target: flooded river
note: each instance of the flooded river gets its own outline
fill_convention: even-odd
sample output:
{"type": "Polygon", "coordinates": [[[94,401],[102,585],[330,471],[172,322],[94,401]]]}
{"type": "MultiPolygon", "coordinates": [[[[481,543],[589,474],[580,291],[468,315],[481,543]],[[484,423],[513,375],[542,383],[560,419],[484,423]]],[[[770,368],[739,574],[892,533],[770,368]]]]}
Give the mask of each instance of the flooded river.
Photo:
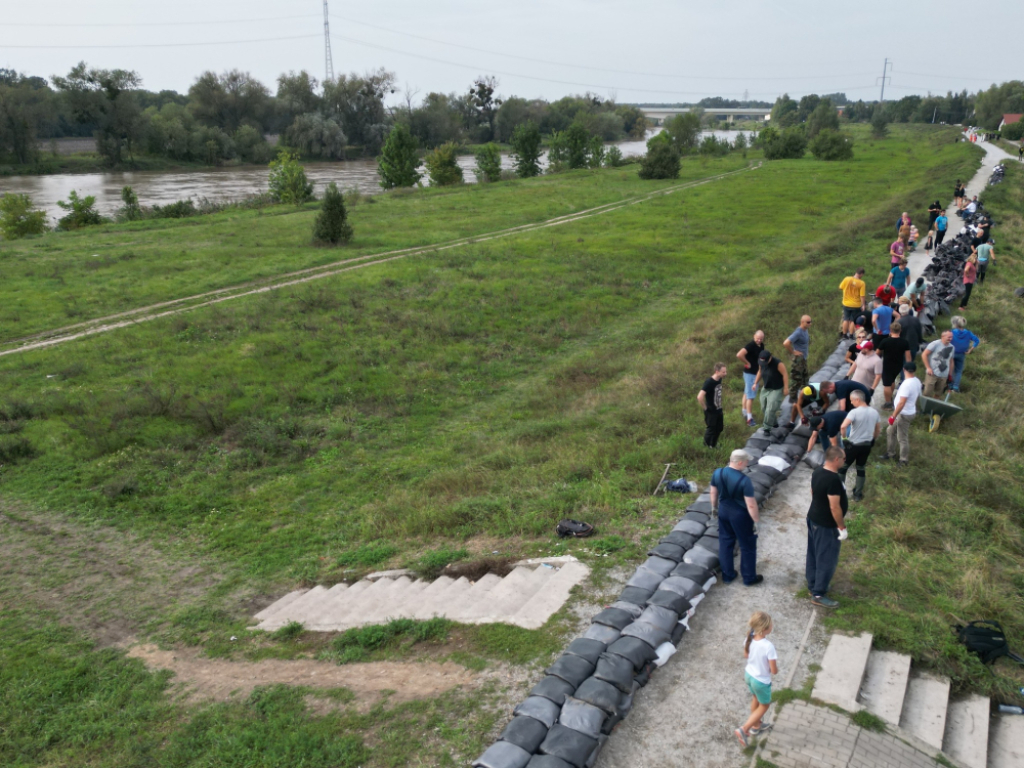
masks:
{"type": "MultiPolygon", "coordinates": [[[[111,215],[122,205],[120,196],[122,187],[131,186],[144,206],[163,205],[187,198],[207,198],[214,201],[235,200],[266,190],[269,170],[266,166],[241,166],[228,168],[179,171],[131,171],[121,172],[0,177],[0,192],[29,193],[36,207],[45,209],[50,217],[56,218],[63,214],[55,202],[67,199],[69,191],[74,190],[82,196],[95,195],[97,210],[106,215],[111,215]]],[[[355,189],[372,194],[381,192],[375,159],[364,159],[338,162],[305,163],[306,172],[317,194],[333,180],[342,189],[355,189]]],[[[645,141],[624,141],[615,144],[625,156],[636,156],[645,153],[645,141]]],[[[467,183],[475,182],[475,160],[471,155],[459,158],[467,183]]],[[[716,132],[716,136],[733,141],[737,132],[716,132]]],[[[511,168],[513,163],[507,154],[502,155],[503,168],[511,168]]],[[[541,165],[547,165],[545,155],[541,165]]]]}

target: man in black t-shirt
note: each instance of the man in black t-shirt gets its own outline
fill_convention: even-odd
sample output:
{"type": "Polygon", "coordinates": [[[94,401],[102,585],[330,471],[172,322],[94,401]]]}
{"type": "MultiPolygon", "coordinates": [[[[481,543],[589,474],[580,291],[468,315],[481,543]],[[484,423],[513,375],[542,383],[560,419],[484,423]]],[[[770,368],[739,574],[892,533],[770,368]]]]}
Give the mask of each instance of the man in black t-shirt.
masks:
{"type": "Polygon", "coordinates": [[[758,371],[759,357],[764,350],[764,341],[765,335],[762,330],[757,330],[754,335],[752,341],[748,342],[736,355],[744,364],[743,374],[744,384],[744,393],[742,403],[742,411],[748,427],[757,426],[752,413],[753,403],[756,397],[755,382],[758,371]]]}
{"type": "Polygon", "coordinates": [[[885,397],[884,410],[893,410],[893,397],[894,383],[901,373],[905,363],[911,361],[910,347],[907,341],[901,337],[902,329],[901,322],[891,322],[888,336],[881,338],[876,347],[883,360],[882,381],[885,397]]]}
{"type": "Polygon", "coordinates": [[[719,437],[724,428],[724,416],[722,404],[723,379],[727,372],[725,363],[715,363],[714,373],[705,382],[697,397],[698,402],[703,409],[706,428],[704,436],[704,443],[707,447],[715,448],[719,437]]]}
{"type": "Polygon", "coordinates": [[[832,446],[825,453],[824,464],[813,472],[811,481],[812,499],[807,516],[808,533],[806,563],[806,577],[812,603],[821,607],[834,608],[839,603],[826,595],[838,563],[841,542],[848,537],[844,520],[848,507],[848,500],[845,486],[838,472],[845,460],[845,452],[842,447],[832,446]]]}

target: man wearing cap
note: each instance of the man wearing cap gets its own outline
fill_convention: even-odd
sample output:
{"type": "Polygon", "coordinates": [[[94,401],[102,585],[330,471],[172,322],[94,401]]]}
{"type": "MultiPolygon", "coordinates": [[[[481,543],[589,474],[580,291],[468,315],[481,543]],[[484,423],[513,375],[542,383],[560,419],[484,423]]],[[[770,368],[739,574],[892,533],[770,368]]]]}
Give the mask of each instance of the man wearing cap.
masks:
{"type": "Polygon", "coordinates": [[[858,347],[858,354],[850,368],[848,374],[849,379],[865,386],[873,393],[876,389],[881,379],[883,364],[881,357],[875,352],[873,343],[869,340],[865,340],[858,347]]]}
{"type": "Polygon", "coordinates": [[[810,419],[810,426],[813,430],[808,443],[807,452],[810,452],[819,440],[824,450],[834,445],[841,445],[840,435],[841,427],[847,416],[847,412],[842,410],[827,411],[824,415],[815,416],[810,419]]]}
{"type": "Polygon", "coordinates": [[[706,429],[704,436],[704,445],[711,448],[716,448],[718,439],[724,428],[724,414],[722,405],[723,381],[728,369],[724,363],[720,362],[715,364],[713,373],[705,382],[702,388],[698,393],[697,399],[704,413],[706,429]]]}
{"type": "Polygon", "coordinates": [[[816,401],[824,411],[829,405],[829,396],[835,389],[835,384],[830,381],[823,381],[818,383],[812,383],[808,384],[801,389],[800,388],[795,406],[801,419],[801,423],[807,423],[807,419],[803,414],[803,408],[816,401]]]}
{"type": "Polygon", "coordinates": [[[757,535],[753,525],[759,521],[759,515],[754,486],[750,478],[744,472],[752,458],[743,449],[731,452],[729,466],[714,470],[709,491],[712,508],[718,510],[719,532],[719,558],[724,583],[731,583],[737,576],[733,562],[734,545],[738,542],[741,555],[740,574],[748,587],[763,582],[763,576],[756,573],[756,557],[757,535]]]}
{"type": "Polygon", "coordinates": [[[922,392],[922,384],[916,376],[917,365],[913,362],[906,362],[903,367],[906,376],[896,393],[894,410],[888,420],[887,437],[887,452],[881,459],[887,460],[899,457],[899,466],[905,466],[909,463],[910,448],[909,439],[910,427],[917,413],[916,404],[922,392]]]}
{"type": "Polygon", "coordinates": [[[853,391],[860,391],[869,402],[873,392],[866,386],[858,382],[847,379],[842,381],[835,382],[834,388],[831,394],[835,396],[839,410],[850,410],[849,399],[853,391]]]}
{"type": "Polygon", "coordinates": [[[810,339],[809,332],[812,321],[810,315],[803,315],[798,326],[783,343],[784,346],[791,355],[791,361],[789,379],[789,396],[792,402],[791,415],[791,421],[796,421],[799,416],[797,405],[798,392],[807,384],[809,375],[808,368],[809,346],[810,339]]]}
{"type": "Polygon", "coordinates": [[[764,434],[768,434],[776,425],[784,396],[789,387],[788,372],[784,363],[772,355],[770,351],[766,349],[760,353],[758,362],[759,366],[753,387],[755,391],[761,386],[759,398],[762,409],[764,434]]]}
{"type": "Polygon", "coordinates": [[[855,462],[857,477],[853,497],[854,501],[861,501],[866,480],[866,464],[872,448],[881,431],[880,417],[877,411],[869,405],[863,392],[855,389],[850,396],[852,407],[841,426],[845,453],[845,462],[838,472],[845,485],[848,470],[855,462]]]}

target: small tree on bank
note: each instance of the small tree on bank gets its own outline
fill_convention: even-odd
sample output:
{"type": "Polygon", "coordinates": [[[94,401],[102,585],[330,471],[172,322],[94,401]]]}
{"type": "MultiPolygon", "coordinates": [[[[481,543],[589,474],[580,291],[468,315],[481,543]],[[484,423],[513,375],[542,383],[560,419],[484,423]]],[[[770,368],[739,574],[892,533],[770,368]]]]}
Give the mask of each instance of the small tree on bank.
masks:
{"type": "Polygon", "coordinates": [[[288,203],[299,205],[313,198],[313,185],[307,179],[304,168],[293,155],[286,151],[282,150],[276,159],[271,161],[268,182],[270,196],[275,202],[288,203]]]}
{"type": "Polygon", "coordinates": [[[102,224],[104,219],[95,208],[95,196],[79,197],[76,190],[71,190],[68,194],[68,201],[57,201],[57,205],[67,213],[58,222],[58,229],[64,231],[76,230],[86,226],[90,226],[102,224]]]}
{"type": "Polygon", "coordinates": [[[582,123],[574,122],[567,130],[554,133],[549,143],[549,172],[557,172],[592,167],[600,167],[604,156],[604,146],[600,136],[592,135],[582,123]]]}
{"type": "Polygon", "coordinates": [[[475,155],[476,161],[476,174],[479,182],[498,182],[501,178],[501,155],[499,147],[491,141],[479,148],[475,155]]]}
{"type": "Polygon", "coordinates": [[[830,129],[823,129],[810,143],[810,150],[816,159],[829,161],[844,160],[851,160],[853,156],[853,141],[851,137],[830,129]]]}
{"type": "Polygon", "coordinates": [[[885,138],[888,134],[888,125],[889,121],[883,109],[879,107],[875,109],[871,120],[872,132],[872,136],[876,138],[885,138]]]}
{"type": "Polygon", "coordinates": [[[399,187],[411,187],[418,183],[423,175],[416,170],[421,164],[418,152],[418,143],[404,123],[399,122],[395,124],[387,136],[378,159],[378,168],[380,177],[380,184],[385,190],[399,187]]]}
{"type": "Polygon", "coordinates": [[[32,202],[30,196],[26,194],[7,193],[0,197],[0,232],[6,240],[18,239],[30,235],[43,234],[46,230],[46,213],[41,210],[32,210],[32,202]]]}
{"type": "Polygon", "coordinates": [[[765,158],[769,160],[786,159],[798,159],[803,157],[807,148],[807,139],[802,126],[794,126],[786,129],[781,132],[774,131],[766,138],[763,134],[768,134],[769,128],[762,132],[762,144],[765,158]]]}
{"type": "Polygon", "coordinates": [[[681,155],[672,142],[664,133],[660,133],[650,139],[647,143],[647,152],[640,162],[639,177],[644,180],[657,179],[673,179],[678,177],[681,166],[681,155]]]}
{"type": "Polygon", "coordinates": [[[516,175],[521,178],[528,178],[538,176],[541,171],[539,161],[541,154],[541,136],[538,126],[530,119],[516,126],[511,137],[510,142],[512,146],[512,157],[516,175]]]}
{"type": "Polygon", "coordinates": [[[458,165],[457,158],[458,145],[453,142],[448,142],[437,147],[425,156],[424,163],[427,169],[431,185],[436,187],[454,185],[463,183],[464,179],[462,168],[458,165]]]}
{"type": "Polygon", "coordinates": [[[353,234],[352,228],[347,221],[347,212],[343,196],[335,183],[331,182],[324,191],[321,209],[314,222],[313,233],[313,242],[322,245],[336,245],[348,243],[353,234]]]}

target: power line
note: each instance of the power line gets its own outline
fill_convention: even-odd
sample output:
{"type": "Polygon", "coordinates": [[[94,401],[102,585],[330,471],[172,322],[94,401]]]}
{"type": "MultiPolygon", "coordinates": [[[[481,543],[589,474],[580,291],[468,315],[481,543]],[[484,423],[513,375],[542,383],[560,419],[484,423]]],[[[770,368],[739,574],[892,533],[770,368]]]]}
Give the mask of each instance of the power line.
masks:
{"type": "Polygon", "coordinates": [[[193,21],[147,22],[76,23],[22,22],[0,22],[0,27],[31,27],[62,28],[66,27],[77,28],[86,27],[93,28],[116,27],[135,27],[146,26],[151,27],[174,26],[206,26],[214,24],[227,24],[236,25],[240,23],[250,23],[298,19],[319,18],[317,14],[304,14],[306,15],[256,18],[248,18],[225,20],[193,21]]]}
{"type": "Polygon", "coordinates": [[[14,49],[113,49],[156,48],[193,47],[201,46],[261,43],[314,38],[320,38],[320,33],[313,34],[270,38],[239,40],[194,42],[188,43],[153,43],[110,45],[4,45],[0,47],[14,49]]]}
{"type": "Polygon", "coordinates": [[[323,5],[324,27],[325,55],[325,82],[332,81],[334,78],[333,64],[330,39],[329,20],[328,0],[324,0],[323,5]]]}

